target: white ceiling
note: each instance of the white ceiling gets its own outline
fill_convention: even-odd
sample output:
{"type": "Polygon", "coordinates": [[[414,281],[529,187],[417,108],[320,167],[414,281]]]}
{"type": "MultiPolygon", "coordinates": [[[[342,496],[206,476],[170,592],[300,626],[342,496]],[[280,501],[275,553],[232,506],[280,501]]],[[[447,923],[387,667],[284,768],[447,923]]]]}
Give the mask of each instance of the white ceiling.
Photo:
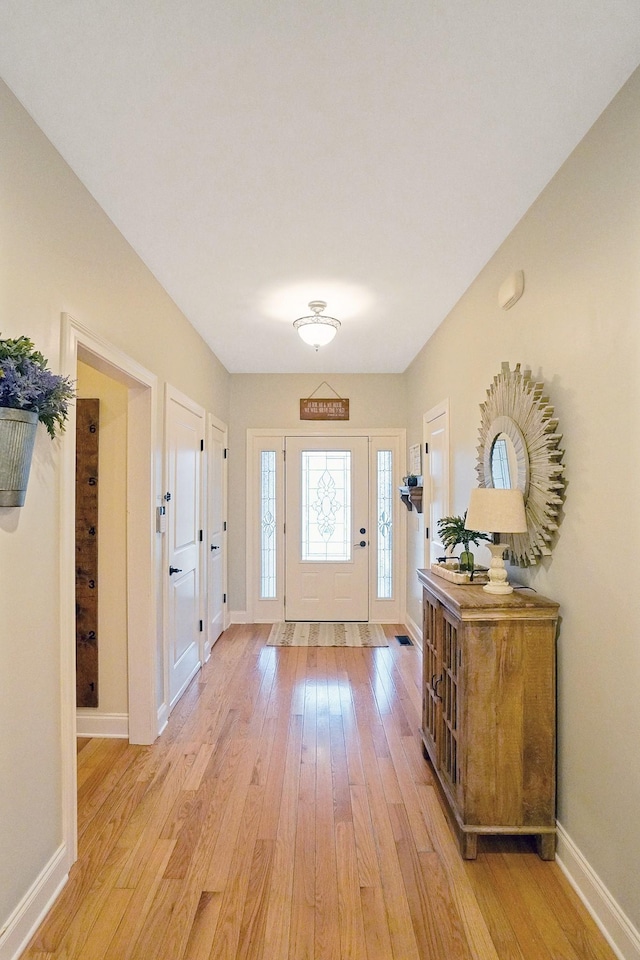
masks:
{"type": "Polygon", "coordinates": [[[312,0],[0,0],[0,75],[227,368],[233,372],[402,372],[640,61],[640,8],[637,0],[312,0]],[[334,342],[317,355],[300,341],[291,325],[313,299],[323,299],[343,324],[334,342]]]}

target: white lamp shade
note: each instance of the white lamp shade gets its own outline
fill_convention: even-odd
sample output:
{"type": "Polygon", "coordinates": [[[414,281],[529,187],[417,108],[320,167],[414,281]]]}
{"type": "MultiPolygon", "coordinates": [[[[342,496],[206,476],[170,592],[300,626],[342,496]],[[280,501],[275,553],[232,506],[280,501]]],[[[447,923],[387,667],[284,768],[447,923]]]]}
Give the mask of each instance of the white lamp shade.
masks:
{"type": "Polygon", "coordinates": [[[491,533],[522,533],[527,531],[527,523],[523,495],[519,489],[476,488],[472,491],[465,524],[465,529],[491,533]]]}
{"type": "Polygon", "coordinates": [[[325,346],[333,340],[337,331],[338,321],[333,320],[333,318],[313,317],[315,318],[304,318],[294,322],[299,335],[304,342],[314,347],[325,346]]]}

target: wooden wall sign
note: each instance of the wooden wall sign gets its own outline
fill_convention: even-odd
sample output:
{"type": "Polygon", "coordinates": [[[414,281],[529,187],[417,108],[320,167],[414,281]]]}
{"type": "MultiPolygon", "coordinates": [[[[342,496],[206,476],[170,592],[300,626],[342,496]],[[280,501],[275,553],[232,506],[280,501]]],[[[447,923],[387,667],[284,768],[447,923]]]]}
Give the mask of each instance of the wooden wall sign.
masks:
{"type": "Polygon", "coordinates": [[[99,431],[99,399],[77,399],[76,404],[76,641],[76,698],[78,707],[98,707],[98,453],[99,431]]]}
{"type": "Polygon", "coordinates": [[[317,420],[330,421],[349,420],[349,399],[340,398],[336,399],[332,398],[311,398],[300,399],[300,420],[317,420]]]}

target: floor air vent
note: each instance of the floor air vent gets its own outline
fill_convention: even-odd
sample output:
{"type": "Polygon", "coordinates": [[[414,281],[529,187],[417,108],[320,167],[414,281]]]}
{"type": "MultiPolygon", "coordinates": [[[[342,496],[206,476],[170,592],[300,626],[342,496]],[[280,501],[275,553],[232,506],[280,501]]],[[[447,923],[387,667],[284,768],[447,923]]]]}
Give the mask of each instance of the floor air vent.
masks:
{"type": "Polygon", "coordinates": [[[413,645],[412,641],[408,635],[397,635],[395,637],[399,644],[404,645],[413,645]]]}

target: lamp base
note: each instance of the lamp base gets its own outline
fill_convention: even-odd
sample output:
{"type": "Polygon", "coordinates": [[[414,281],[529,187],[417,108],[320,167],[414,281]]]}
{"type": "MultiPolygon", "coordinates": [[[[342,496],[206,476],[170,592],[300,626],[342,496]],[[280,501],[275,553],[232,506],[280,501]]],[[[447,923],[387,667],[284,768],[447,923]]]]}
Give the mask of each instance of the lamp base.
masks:
{"type": "Polygon", "coordinates": [[[513,587],[508,583],[494,583],[489,582],[483,586],[483,590],[488,593],[495,594],[508,594],[513,592],[513,587]]]}
{"type": "Polygon", "coordinates": [[[503,556],[504,552],[508,549],[508,544],[504,543],[489,543],[488,545],[492,558],[490,563],[489,576],[489,582],[482,587],[484,591],[491,594],[504,595],[513,592],[513,588],[508,582],[508,575],[505,566],[503,556]]]}

